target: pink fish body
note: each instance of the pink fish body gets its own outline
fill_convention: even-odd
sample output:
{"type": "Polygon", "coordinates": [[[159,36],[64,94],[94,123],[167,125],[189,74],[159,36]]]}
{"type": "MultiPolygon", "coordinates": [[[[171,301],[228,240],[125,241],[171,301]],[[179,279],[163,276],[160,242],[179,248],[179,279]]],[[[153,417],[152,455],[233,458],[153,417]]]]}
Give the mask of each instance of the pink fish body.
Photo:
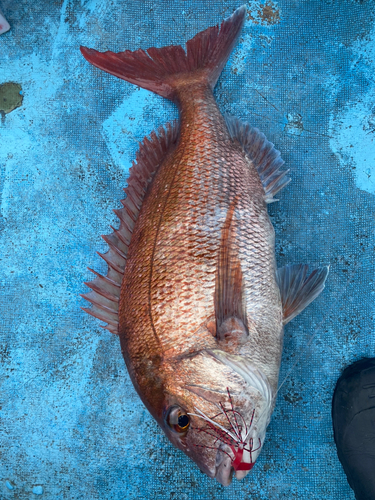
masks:
{"type": "Polygon", "coordinates": [[[122,210],[116,211],[121,226],[105,239],[111,248],[103,257],[109,265],[107,277],[99,276],[87,285],[93,290],[84,297],[94,305],[87,312],[106,322],[108,330],[119,335],[124,358],[133,383],[143,402],[173,444],[194,460],[203,472],[225,485],[230,484],[233,474],[240,480],[251,470],[261,450],[275,402],[282,349],[283,325],[304,309],[323,290],[328,268],[315,269],[307,278],[307,265],[293,265],[277,270],[274,249],[274,231],[267,213],[267,205],[289,181],[279,153],[260,131],[235,118],[223,118],[213,96],[213,89],[242,28],[246,10],[243,6],[219,26],[208,28],[187,42],[186,52],[179,46],[115,53],[100,53],[92,49],[81,48],[84,57],[98,68],[175,101],[180,111],[180,123],[168,125],[144,140],[131,171],[122,210]]]}

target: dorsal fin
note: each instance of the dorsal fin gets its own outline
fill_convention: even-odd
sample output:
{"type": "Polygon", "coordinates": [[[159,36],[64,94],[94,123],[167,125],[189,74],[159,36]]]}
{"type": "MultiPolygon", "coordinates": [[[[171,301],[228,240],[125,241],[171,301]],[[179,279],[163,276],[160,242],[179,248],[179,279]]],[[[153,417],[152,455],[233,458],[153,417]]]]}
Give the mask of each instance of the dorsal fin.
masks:
{"type": "Polygon", "coordinates": [[[237,337],[237,341],[241,341],[242,338],[247,336],[246,319],[246,314],[244,300],[243,278],[240,261],[238,257],[238,252],[234,242],[234,224],[233,217],[238,199],[236,197],[229,207],[224,225],[222,231],[217,268],[214,299],[216,322],[216,336],[221,340],[229,341],[234,339],[229,339],[228,336],[237,337]]]}
{"type": "Polygon", "coordinates": [[[251,127],[249,123],[244,122],[237,118],[229,116],[225,116],[226,122],[231,138],[239,144],[257,170],[263,185],[265,193],[265,202],[270,203],[278,200],[274,198],[275,194],[287,185],[292,180],[287,176],[288,170],[280,170],[284,163],[281,157],[279,151],[275,149],[273,144],[256,128],[251,127]]]}
{"type": "Polygon", "coordinates": [[[114,211],[120,221],[120,226],[117,230],[111,227],[114,231],[110,234],[102,236],[110,248],[105,254],[97,253],[108,263],[108,270],[106,278],[89,268],[87,268],[97,276],[92,282],[84,283],[93,291],[81,295],[92,304],[92,308],[81,308],[87,313],[109,324],[103,327],[114,333],[118,334],[118,305],[122,280],[127,258],[127,254],[134,226],[138,216],[143,200],[153,176],[166,156],[174,149],[177,143],[179,130],[177,123],[169,124],[164,127],[159,127],[158,133],[152,132],[150,138],[145,137],[138,150],[135,161],[130,170],[130,175],[128,179],[128,187],[124,189],[127,197],[121,201],[123,208],[114,211]]]}
{"type": "Polygon", "coordinates": [[[325,282],[329,271],[329,266],[315,269],[306,278],[309,267],[308,265],[298,264],[294,264],[283,267],[277,270],[276,277],[280,291],[283,310],[283,324],[285,325],[301,312],[322,292],[325,286],[325,282]]]}

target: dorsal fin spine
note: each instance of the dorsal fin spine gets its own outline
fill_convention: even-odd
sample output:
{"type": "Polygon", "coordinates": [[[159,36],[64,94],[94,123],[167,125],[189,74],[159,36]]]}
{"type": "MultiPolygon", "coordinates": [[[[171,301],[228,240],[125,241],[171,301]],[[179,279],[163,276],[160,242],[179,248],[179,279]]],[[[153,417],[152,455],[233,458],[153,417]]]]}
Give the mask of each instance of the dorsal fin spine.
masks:
{"type": "Polygon", "coordinates": [[[110,325],[114,327],[118,327],[118,320],[115,316],[108,313],[107,311],[101,310],[99,312],[94,308],[89,308],[81,307],[82,310],[94,317],[108,323],[110,325]],[[112,318],[115,317],[115,319],[112,318]]]}
{"type": "MultiPolygon", "coordinates": [[[[95,298],[96,292],[90,292],[87,294],[80,294],[83,298],[95,306],[102,310],[106,311],[110,313],[117,314],[118,312],[118,301],[110,301],[114,303],[115,307],[113,308],[108,305],[104,305],[104,303],[99,300],[97,300],[90,295],[93,294],[95,298]]],[[[108,301],[111,299],[105,299],[108,301]]]]}
{"type": "Polygon", "coordinates": [[[109,278],[119,284],[120,287],[122,282],[123,276],[123,272],[121,272],[121,273],[112,268],[113,267],[108,266],[107,275],[109,278]]]}
{"type": "MultiPolygon", "coordinates": [[[[91,272],[97,276],[97,279],[103,282],[105,282],[105,284],[112,287],[117,290],[117,291],[113,293],[118,293],[118,298],[120,295],[120,291],[121,285],[111,279],[107,276],[104,276],[92,269],[88,267],[87,269],[91,272]]],[[[93,281],[89,283],[92,283],[97,280],[93,280],[93,281]]]]}
{"type": "Polygon", "coordinates": [[[117,216],[120,220],[122,222],[129,227],[129,229],[131,232],[134,226],[134,222],[133,219],[132,219],[127,211],[123,209],[113,209],[113,211],[117,216]],[[131,221],[130,223],[125,219],[126,215],[127,215],[130,217],[131,221]]]}
{"type": "Polygon", "coordinates": [[[98,325],[102,328],[107,330],[111,333],[113,334],[117,334],[118,332],[118,328],[116,324],[116,327],[115,327],[111,325],[98,325]]]}
{"type": "Polygon", "coordinates": [[[129,236],[127,235],[129,239],[129,243],[131,241],[130,240],[134,225],[134,222],[131,220],[129,221],[125,219],[123,212],[119,211],[123,209],[113,209],[113,211],[119,219],[122,226],[123,224],[123,228],[120,226],[119,232],[120,230],[124,235],[123,230],[124,229],[131,235],[129,236]]]}
{"type": "Polygon", "coordinates": [[[121,202],[124,206],[125,209],[130,213],[131,213],[134,221],[135,222],[137,218],[140,209],[140,205],[139,208],[136,203],[131,196],[127,196],[124,200],[121,200],[121,202]]]}
{"type": "Polygon", "coordinates": [[[129,191],[134,190],[135,193],[137,197],[142,198],[144,191],[145,188],[147,184],[146,182],[142,183],[135,175],[130,182],[129,180],[128,187],[123,189],[125,190],[124,191],[127,195],[129,191]]]}
{"type": "Polygon", "coordinates": [[[101,235],[101,236],[106,243],[108,244],[111,249],[115,252],[122,258],[126,261],[127,257],[128,256],[117,247],[110,239],[107,235],[101,235]]]}
{"type": "MultiPolygon", "coordinates": [[[[124,228],[117,230],[111,225],[110,224],[110,228],[113,230],[113,234],[115,234],[119,240],[123,243],[124,246],[128,247],[130,243],[131,234],[130,232],[130,236],[127,240],[123,232],[124,228]]],[[[126,230],[128,231],[127,227],[126,230]]]]}
{"type": "Polygon", "coordinates": [[[135,207],[135,209],[139,211],[141,207],[142,203],[142,200],[138,197],[136,193],[131,190],[130,188],[126,188],[125,193],[126,191],[127,196],[126,200],[131,200],[131,201],[135,207]]]}
{"type": "Polygon", "coordinates": [[[84,284],[93,290],[97,293],[110,300],[114,302],[118,302],[119,298],[119,296],[117,296],[117,297],[109,292],[103,288],[101,288],[92,282],[84,282],[84,284]]]}
{"type": "Polygon", "coordinates": [[[108,235],[102,235],[102,238],[110,245],[117,248],[123,255],[120,255],[125,258],[127,257],[128,249],[129,245],[124,243],[118,236],[114,231],[113,233],[112,233],[108,235]]]}
{"type": "Polygon", "coordinates": [[[117,272],[121,274],[122,276],[124,270],[122,269],[107,257],[106,258],[106,254],[103,254],[99,252],[96,253],[109,265],[107,266],[109,266],[117,272]]]}
{"type": "Polygon", "coordinates": [[[128,198],[127,198],[120,200],[120,201],[123,206],[123,209],[119,209],[120,212],[122,213],[126,212],[126,213],[130,218],[133,224],[133,228],[134,226],[135,221],[136,223],[138,213],[135,207],[132,207],[128,200],[128,198]]]}
{"type": "Polygon", "coordinates": [[[120,227],[116,230],[111,226],[113,233],[101,236],[110,248],[105,254],[97,252],[100,257],[108,264],[107,276],[104,276],[89,268],[97,277],[86,285],[93,291],[82,296],[94,305],[91,309],[81,308],[87,313],[109,324],[103,327],[113,333],[118,333],[118,314],[117,310],[122,280],[132,234],[143,200],[153,176],[167,154],[176,147],[179,134],[178,124],[174,123],[158,129],[158,136],[154,131],[151,135],[151,140],[146,137],[140,145],[140,149],[136,156],[137,162],[132,165],[128,182],[128,187],[124,189],[127,196],[121,201],[123,208],[113,210],[120,222],[120,227]],[[108,308],[108,301],[114,303],[113,308],[108,308]]]}

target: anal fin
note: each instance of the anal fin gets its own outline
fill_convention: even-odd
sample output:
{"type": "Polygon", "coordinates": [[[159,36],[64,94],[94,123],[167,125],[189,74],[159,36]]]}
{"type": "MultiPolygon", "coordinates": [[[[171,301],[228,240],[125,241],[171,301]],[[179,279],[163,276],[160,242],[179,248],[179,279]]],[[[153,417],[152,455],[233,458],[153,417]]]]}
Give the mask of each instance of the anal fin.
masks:
{"type": "Polygon", "coordinates": [[[278,284],[280,291],[283,310],[283,324],[285,325],[301,312],[322,292],[325,286],[325,282],[329,271],[329,266],[325,266],[321,268],[314,269],[307,278],[309,266],[300,264],[286,266],[278,269],[276,275],[278,284]]]}

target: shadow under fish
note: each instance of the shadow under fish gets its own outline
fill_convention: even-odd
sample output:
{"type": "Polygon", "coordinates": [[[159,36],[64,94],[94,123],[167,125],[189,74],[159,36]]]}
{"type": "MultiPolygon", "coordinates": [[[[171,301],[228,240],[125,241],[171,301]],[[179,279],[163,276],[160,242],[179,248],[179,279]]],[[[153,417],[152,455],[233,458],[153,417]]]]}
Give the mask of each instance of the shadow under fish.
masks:
{"type": "Polygon", "coordinates": [[[236,118],[222,116],[213,97],[213,88],[237,40],[245,19],[246,9],[242,6],[220,25],[206,29],[187,42],[185,51],[180,45],[116,53],[99,51],[81,47],[82,54],[93,65],[111,74],[172,100],[179,107],[180,121],[161,128],[143,140],[131,170],[122,210],[115,210],[121,226],[103,239],[109,244],[109,251],[101,256],[108,264],[107,277],[93,271],[97,278],[86,284],[92,289],[85,297],[93,306],[84,310],[108,324],[104,328],[120,337],[122,351],[132,382],[143,402],[172,443],[193,459],[201,470],[224,485],[230,484],[233,474],[240,480],[252,469],[261,450],[275,402],[283,341],[283,326],[305,308],[323,289],[329,268],[314,269],[308,276],[308,265],[293,265],[277,270],[274,247],[274,230],[267,213],[267,204],[275,201],[275,195],[290,182],[279,153],[260,131],[236,118]]]}

